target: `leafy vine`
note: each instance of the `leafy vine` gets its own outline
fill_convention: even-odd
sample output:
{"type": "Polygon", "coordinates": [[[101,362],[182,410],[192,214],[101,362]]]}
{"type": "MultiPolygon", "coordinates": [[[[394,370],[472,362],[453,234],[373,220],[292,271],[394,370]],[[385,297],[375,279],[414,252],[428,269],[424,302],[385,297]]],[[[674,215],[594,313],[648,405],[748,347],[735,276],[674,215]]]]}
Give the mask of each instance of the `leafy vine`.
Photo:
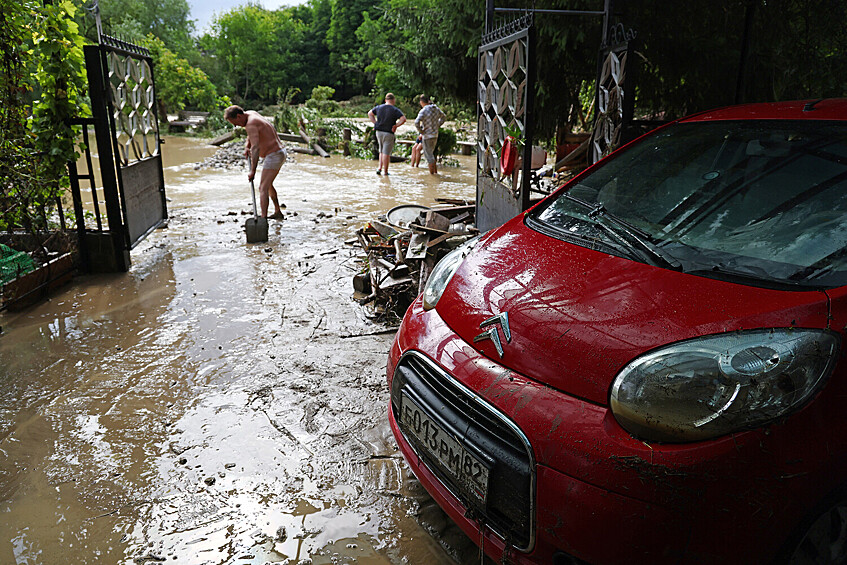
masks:
{"type": "Polygon", "coordinates": [[[77,157],[76,146],[77,133],[68,123],[69,119],[87,111],[80,101],[86,85],[84,76],[83,41],[72,18],[76,8],[70,0],[62,0],[51,4],[25,0],[3,0],[4,8],[0,14],[0,43],[6,47],[0,51],[0,63],[3,71],[0,75],[0,229],[7,231],[22,230],[34,233],[48,229],[48,214],[68,185],[67,162],[77,157]]]}

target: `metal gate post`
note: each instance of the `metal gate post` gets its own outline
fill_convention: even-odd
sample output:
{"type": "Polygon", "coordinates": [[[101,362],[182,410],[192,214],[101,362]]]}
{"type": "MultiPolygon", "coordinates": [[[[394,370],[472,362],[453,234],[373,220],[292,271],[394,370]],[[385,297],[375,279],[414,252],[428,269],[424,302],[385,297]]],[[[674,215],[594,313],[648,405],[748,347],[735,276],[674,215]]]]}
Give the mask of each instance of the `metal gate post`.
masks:
{"type": "MultiPolygon", "coordinates": [[[[84,51],[94,125],[95,136],[99,155],[99,161],[108,222],[109,232],[99,238],[108,240],[112,248],[110,254],[108,249],[103,249],[104,241],[100,241],[101,257],[108,260],[105,270],[128,271],[130,264],[129,250],[126,244],[127,238],[125,225],[123,223],[113,148],[111,141],[112,137],[106,99],[107,94],[103,63],[99,46],[85,46],[84,51]]],[[[87,234],[89,238],[97,238],[97,234],[87,234]]]]}

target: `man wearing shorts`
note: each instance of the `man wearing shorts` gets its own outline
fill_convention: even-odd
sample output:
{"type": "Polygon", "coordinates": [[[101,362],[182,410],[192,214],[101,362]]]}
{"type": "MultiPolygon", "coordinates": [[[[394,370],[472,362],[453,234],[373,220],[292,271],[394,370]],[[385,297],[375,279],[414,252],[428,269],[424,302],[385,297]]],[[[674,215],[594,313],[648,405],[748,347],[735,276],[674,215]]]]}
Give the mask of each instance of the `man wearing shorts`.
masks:
{"type": "Polygon", "coordinates": [[[421,133],[422,139],[422,152],[427,161],[430,174],[437,174],[437,169],[436,158],[434,152],[437,143],[439,128],[444,122],[446,118],[445,114],[433,103],[427,95],[421,94],[418,98],[421,109],[415,120],[415,127],[421,133]]]}
{"type": "Polygon", "coordinates": [[[367,113],[374,127],[379,148],[379,167],[375,173],[388,175],[388,169],[391,155],[395,142],[395,135],[396,129],[406,121],[406,117],[400,109],[395,106],[395,96],[390,92],[385,95],[385,103],[375,107],[367,113]]]}
{"type": "Polygon", "coordinates": [[[253,111],[244,111],[240,106],[230,106],[224,111],[224,116],[231,124],[245,128],[248,136],[245,148],[245,156],[250,162],[250,170],[248,174],[248,180],[253,182],[260,157],[264,158],[262,173],[259,189],[259,198],[262,217],[267,217],[269,198],[273,201],[275,208],[275,214],[270,218],[281,219],[282,215],[277,193],[272,183],[286,160],[287,154],[280,142],[274,126],[257,112],[253,111]]]}

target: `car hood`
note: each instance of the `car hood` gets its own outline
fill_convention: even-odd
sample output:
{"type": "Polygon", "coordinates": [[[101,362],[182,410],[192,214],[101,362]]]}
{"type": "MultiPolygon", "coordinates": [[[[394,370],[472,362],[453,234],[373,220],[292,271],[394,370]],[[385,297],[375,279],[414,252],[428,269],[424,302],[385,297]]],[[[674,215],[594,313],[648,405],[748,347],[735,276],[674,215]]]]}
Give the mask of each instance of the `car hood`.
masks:
{"type": "Polygon", "coordinates": [[[827,327],[827,301],[825,292],[771,290],[705,278],[664,269],[584,248],[534,231],[517,218],[484,238],[459,268],[435,308],[455,333],[483,354],[522,375],[575,396],[606,405],[610,386],[617,373],[636,357],[656,347],[697,336],[746,329],[776,327],[827,327]],[[487,319],[507,312],[511,341],[506,341],[501,319],[493,325],[480,327],[487,319]],[[501,358],[492,339],[473,340],[492,327],[496,329],[504,350],[501,358]]]}

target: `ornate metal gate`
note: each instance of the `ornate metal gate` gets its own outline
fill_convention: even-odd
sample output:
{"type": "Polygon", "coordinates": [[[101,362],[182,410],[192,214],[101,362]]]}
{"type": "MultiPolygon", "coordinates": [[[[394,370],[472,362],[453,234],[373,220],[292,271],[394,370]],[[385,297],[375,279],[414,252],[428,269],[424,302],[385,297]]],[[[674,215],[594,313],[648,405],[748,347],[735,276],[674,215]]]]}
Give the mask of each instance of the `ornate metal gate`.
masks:
{"type": "Polygon", "coordinates": [[[167,211],[154,83],[152,58],[146,49],[106,35],[100,35],[101,44],[84,48],[93,118],[75,122],[94,126],[105,211],[108,228],[104,226],[90,156],[87,150],[88,173],[79,175],[74,164],[69,168],[83,261],[90,271],[126,271],[130,264],[129,251],[151,232],[167,219],[167,211]],[[93,213],[84,209],[80,180],[89,180],[91,194],[89,206],[93,206],[93,213]],[[90,226],[86,215],[96,218],[96,226],[90,226]]]}
{"type": "Polygon", "coordinates": [[[528,14],[484,35],[479,53],[478,70],[477,179],[476,202],[476,226],[483,231],[500,225],[529,207],[530,188],[532,137],[532,106],[534,87],[534,32],[532,15],[528,14]],[[502,174],[500,163],[504,142],[510,133],[524,149],[513,174],[502,174]]]}
{"type": "Polygon", "coordinates": [[[597,113],[591,140],[589,162],[593,163],[604,157],[629,139],[628,131],[632,124],[635,96],[634,87],[636,80],[634,75],[637,68],[634,58],[634,46],[635,32],[624,28],[620,23],[610,29],[600,50],[600,70],[598,75],[595,102],[597,113]]]}

